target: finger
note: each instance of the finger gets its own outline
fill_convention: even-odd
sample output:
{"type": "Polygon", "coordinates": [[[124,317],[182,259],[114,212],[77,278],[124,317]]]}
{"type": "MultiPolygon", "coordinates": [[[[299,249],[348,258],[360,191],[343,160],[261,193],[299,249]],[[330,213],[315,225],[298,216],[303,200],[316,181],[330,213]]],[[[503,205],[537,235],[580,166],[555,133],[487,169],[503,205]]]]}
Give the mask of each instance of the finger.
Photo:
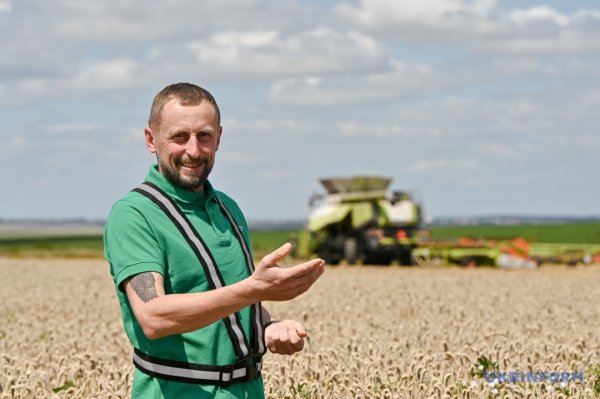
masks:
{"type": "Polygon", "coordinates": [[[294,298],[307,292],[320,276],[321,272],[309,274],[304,275],[296,276],[288,280],[287,288],[286,293],[289,299],[294,298]]]}
{"type": "Polygon", "coordinates": [[[314,269],[310,275],[313,283],[325,272],[325,268],[323,267],[319,267],[321,268],[314,269]]]}
{"type": "Polygon", "coordinates": [[[290,344],[294,351],[294,353],[302,350],[304,346],[304,341],[302,337],[300,336],[296,330],[291,329],[290,331],[289,329],[290,344]]]}
{"type": "Polygon", "coordinates": [[[308,334],[305,328],[301,325],[300,326],[300,327],[296,329],[296,331],[299,337],[304,338],[308,336],[308,334]]]}
{"type": "Polygon", "coordinates": [[[273,353],[278,353],[277,350],[277,342],[279,338],[279,333],[278,331],[274,333],[273,331],[274,329],[278,329],[273,325],[271,325],[265,332],[265,341],[267,345],[267,348],[273,353]]]}
{"type": "Polygon", "coordinates": [[[275,353],[275,354],[279,353],[277,349],[276,340],[271,340],[267,345],[268,348],[271,353],[275,353]]]}
{"type": "Polygon", "coordinates": [[[297,274],[292,277],[296,284],[298,288],[303,288],[307,289],[314,284],[319,277],[324,273],[325,269],[323,267],[319,267],[311,270],[306,273],[297,274]]]}
{"type": "Polygon", "coordinates": [[[316,270],[324,270],[325,262],[321,259],[317,258],[285,269],[288,274],[288,277],[292,278],[305,276],[316,270]]]}
{"type": "Polygon", "coordinates": [[[277,348],[277,353],[282,354],[289,354],[293,353],[293,349],[291,345],[288,330],[287,328],[282,326],[279,329],[277,338],[275,344],[277,348]]]}
{"type": "Polygon", "coordinates": [[[291,319],[287,319],[279,322],[280,325],[283,326],[288,329],[292,329],[298,331],[305,331],[304,327],[301,322],[291,319]]]}
{"type": "Polygon", "coordinates": [[[270,326],[266,331],[265,340],[267,344],[267,348],[274,354],[289,354],[289,337],[287,334],[287,328],[282,324],[285,322],[280,322],[270,326]]]}
{"type": "Polygon", "coordinates": [[[261,263],[268,265],[274,265],[278,262],[285,258],[290,252],[292,248],[292,246],[289,242],[284,244],[276,250],[271,253],[267,255],[262,259],[261,263]]]}

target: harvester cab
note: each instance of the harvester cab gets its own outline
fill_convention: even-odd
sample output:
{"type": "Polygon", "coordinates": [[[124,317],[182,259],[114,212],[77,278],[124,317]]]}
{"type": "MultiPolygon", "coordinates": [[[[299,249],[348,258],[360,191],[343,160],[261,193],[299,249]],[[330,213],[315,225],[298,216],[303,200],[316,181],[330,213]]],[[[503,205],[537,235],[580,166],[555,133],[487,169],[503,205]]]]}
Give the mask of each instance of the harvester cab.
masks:
{"type": "Polygon", "coordinates": [[[337,264],[343,260],[350,264],[360,261],[366,264],[389,264],[395,260],[404,265],[412,264],[412,251],[416,244],[415,234],[422,222],[421,206],[415,201],[410,193],[403,191],[387,191],[392,179],[376,176],[358,176],[347,178],[340,177],[319,180],[327,194],[312,196],[310,202],[312,209],[308,222],[307,230],[303,236],[304,243],[299,245],[302,252],[316,254],[330,264],[337,264]]]}

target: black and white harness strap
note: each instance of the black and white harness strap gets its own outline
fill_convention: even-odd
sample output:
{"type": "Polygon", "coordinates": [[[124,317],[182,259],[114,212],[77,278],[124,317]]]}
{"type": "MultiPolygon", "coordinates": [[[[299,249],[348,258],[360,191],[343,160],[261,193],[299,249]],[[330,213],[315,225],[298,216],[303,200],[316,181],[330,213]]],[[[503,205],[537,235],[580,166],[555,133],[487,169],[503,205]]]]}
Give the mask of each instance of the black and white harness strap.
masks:
{"type": "MultiPolygon", "coordinates": [[[[227,366],[218,366],[191,364],[160,359],[144,354],[136,349],[134,356],[134,365],[147,374],[170,380],[195,383],[226,384],[254,377],[260,372],[261,357],[266,351],[262,323],[262,308],[260,302],[251,306],[251,330],[252,344],[248,343],[242,328],[240,315],[236,312],[223,319],[226,328],[234,349],[238,363],[227,366]],[[254,359],[259,367],[247,365],[247,359],[254,359]]],[[[133,190],[145,196],[155,203],[173,223],[190,246],[204,271],[211,290],[224,287],[225,283],[217,264],[207,245],[192,224],[172,198],[157,186],[149,182],[145,182],[133,190]]],[[[254,270],[252,258],[244,237],[236,221],[220,199],[216,197],[217,202],[221,210],[227,218],[241,246],[247,268],[250,275],[254,270]]]]}
{"type": "Polygon", "coordinates": [[[136,348],[134,350],[133,361],[135,366],[143,372],[147,374],[158,378],[187,383],[219,385],[217,386],[226,387],[233,383],[246,381],[259,377],[262,367],[262,362],[259,357],[254,358],[257,360],[256,364],[248,364],[251,358],[232,365],[222,366],[217,366],[205,365],[161,359],[144,354],[136,348]]]}
{"type": "MultiPolygon", "coordinates": [[[[264,333],[262,323],[262,308],[260,303],[252,305],[251,311],[253,323],[253,338],[254,340],[252,344],[257,353],[264,354],[266,350],[263,333],[264,333]]],[[[222,211],[226,216],[236,235],[237,236],[243,251],[245,258],[247,267],[250,274],[254,273],[254,263],[248,247],[239,226],[220,198],[215,197],[222,211]]]]}

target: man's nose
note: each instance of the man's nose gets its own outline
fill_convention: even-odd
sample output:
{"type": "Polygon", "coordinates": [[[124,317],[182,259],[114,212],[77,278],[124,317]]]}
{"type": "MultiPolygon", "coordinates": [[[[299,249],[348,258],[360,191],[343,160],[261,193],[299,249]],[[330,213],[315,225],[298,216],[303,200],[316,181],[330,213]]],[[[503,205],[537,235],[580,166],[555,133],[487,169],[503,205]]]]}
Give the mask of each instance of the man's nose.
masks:
{"type": "Polygon", "coordinates": [[[200,142],[197,137],[196,135],[190,135],[190,136],[186,144],[186,152],[190,157],[194,158],[198,158],[201,154],[202,152],[200,146],[200,142]]]}

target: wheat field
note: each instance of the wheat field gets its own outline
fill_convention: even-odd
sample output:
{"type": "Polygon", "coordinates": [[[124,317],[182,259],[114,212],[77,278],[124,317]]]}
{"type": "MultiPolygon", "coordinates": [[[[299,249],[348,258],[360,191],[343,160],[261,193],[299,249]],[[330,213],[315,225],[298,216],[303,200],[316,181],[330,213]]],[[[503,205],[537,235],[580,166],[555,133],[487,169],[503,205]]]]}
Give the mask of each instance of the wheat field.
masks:
{"type": "MultiPolygon", "coordinates": [[[[594,398],[600,396],[600,367],[599,268],[590,266],[571,268],[556,266],[524,271],[505,271],[492,269],[344,267],[329,269],[309,293],[290,302],[265,304],[275,318],[294,318],[304,321],[311,336],[303,352],[290,357],[267,354],[263,373],[267,398],[594,398]],[[573,381],[547,379],[543,381],[492,380],[481,375],[485,372],[507,373],[577,373],[580,378],[573,381]]],[[[128,398],[132,370],[130,346],[124,334],[107,264],[103,260],[0,259],[0,398],[128,398]]]]}

